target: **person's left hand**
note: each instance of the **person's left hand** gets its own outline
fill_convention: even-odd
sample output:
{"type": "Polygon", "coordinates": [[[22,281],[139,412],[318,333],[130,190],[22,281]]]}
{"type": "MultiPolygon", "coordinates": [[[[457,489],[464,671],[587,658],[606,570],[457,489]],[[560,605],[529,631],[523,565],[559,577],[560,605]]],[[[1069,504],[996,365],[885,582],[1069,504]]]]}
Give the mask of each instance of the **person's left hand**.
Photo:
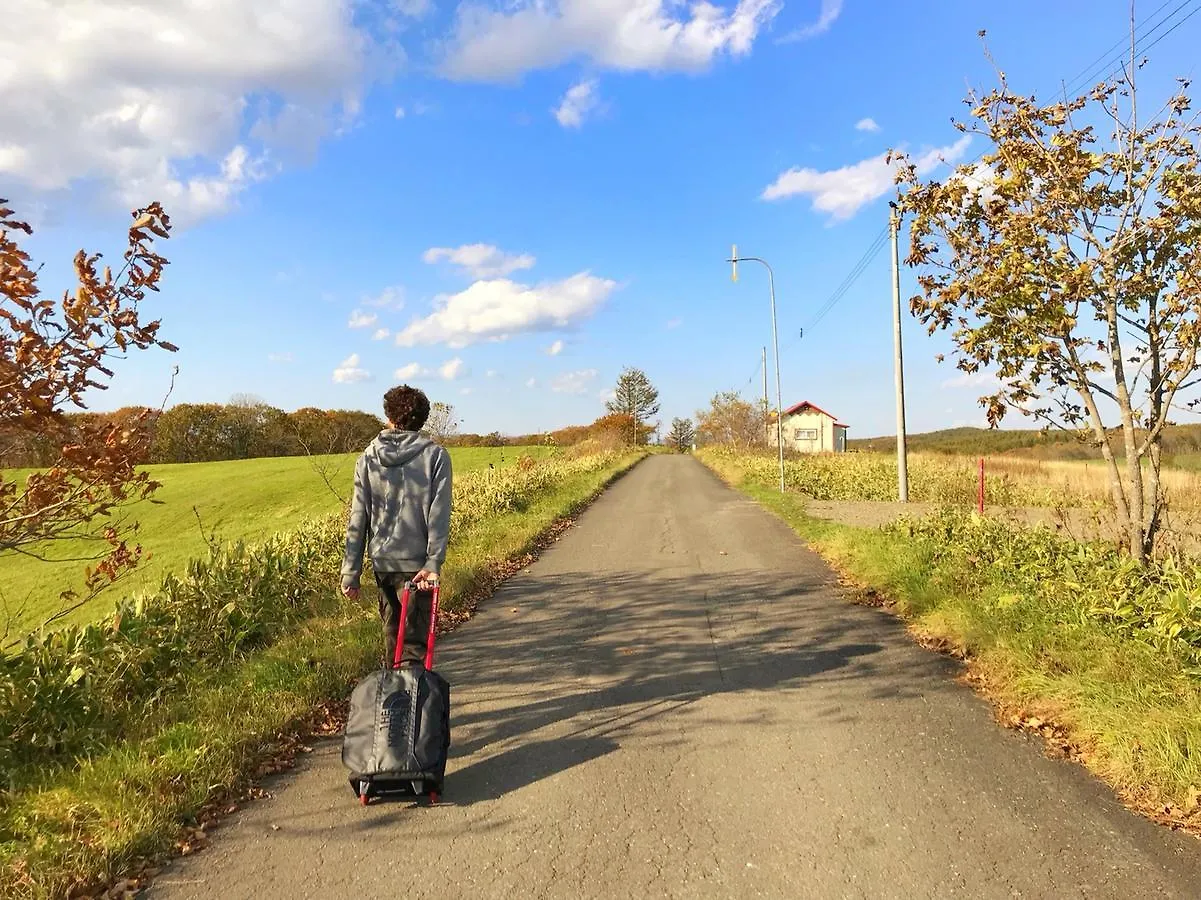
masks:
{"type": "Polygon", "coordinates": [[[360,594],[360,588],[354,587],[342,587],[341,589],[344,596],[353,602],[358,601],[360,594]]]}
{"type": "Polygon", "coordinates": [[[418,589],[424,591],[431,590],[438,586],[439,576],[427,570],[423,569],[414,576],[413,580],[418,589]]]}

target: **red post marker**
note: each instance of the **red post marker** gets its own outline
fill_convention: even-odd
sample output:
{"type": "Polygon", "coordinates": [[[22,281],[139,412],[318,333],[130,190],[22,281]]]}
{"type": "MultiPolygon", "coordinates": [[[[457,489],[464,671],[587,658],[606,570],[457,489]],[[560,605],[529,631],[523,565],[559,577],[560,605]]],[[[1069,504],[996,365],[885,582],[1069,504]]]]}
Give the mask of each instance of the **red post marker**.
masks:
{"type": "Polygon", "coordinates": [[[979,460],[978,493],[978,511],[980,515],[984,515],[985,493],[985,464],[984,459],[982,456],[979,460]]]}

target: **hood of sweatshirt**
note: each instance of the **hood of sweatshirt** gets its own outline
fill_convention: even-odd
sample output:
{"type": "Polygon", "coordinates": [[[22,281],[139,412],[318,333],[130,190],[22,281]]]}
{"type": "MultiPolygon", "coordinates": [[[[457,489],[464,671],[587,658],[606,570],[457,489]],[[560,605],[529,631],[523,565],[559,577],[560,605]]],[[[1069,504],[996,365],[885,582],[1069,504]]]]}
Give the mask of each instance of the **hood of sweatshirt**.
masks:
{"type": "Polygon", "coordinates": [[[387,467],[401,466],[420,454],[433,443],[430,439],[417,432],[388,429],[381,432],[373,441],[369,448],[381,465],[387,467]]]}

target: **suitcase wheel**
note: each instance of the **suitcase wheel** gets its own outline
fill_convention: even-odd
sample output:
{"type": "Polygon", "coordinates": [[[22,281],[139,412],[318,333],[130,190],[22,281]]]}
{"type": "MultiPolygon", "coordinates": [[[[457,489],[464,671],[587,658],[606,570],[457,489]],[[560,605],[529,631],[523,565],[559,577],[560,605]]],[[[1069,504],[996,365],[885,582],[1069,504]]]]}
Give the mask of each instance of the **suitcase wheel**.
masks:
{"type": "Polygon", "coordinates": [[[361,806],[367,806],[370,801],[368,792],[362,792],[359,796],[359,801],[361,806]]]}
{"type": "Polygon", "coordinates": [[[439,791],[431,789],[428,793],[429,802],[431,806],[436,805],[439,801],[440,796],[439,791]]]}

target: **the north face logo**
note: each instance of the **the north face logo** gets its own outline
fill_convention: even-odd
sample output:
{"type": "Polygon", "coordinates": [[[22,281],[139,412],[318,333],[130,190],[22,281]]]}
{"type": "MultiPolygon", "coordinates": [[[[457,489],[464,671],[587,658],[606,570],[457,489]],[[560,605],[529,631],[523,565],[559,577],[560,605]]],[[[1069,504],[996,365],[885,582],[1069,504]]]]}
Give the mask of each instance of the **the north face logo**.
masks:
{"type": "Polygon", "coordinates": [[[386,734],[387,744],[392,747],[398,747],[403,746],[409,723],[409,697],[404,693],[394,693],[386,698],[379,713],[378,724],[380,731],[386,734]]]}

